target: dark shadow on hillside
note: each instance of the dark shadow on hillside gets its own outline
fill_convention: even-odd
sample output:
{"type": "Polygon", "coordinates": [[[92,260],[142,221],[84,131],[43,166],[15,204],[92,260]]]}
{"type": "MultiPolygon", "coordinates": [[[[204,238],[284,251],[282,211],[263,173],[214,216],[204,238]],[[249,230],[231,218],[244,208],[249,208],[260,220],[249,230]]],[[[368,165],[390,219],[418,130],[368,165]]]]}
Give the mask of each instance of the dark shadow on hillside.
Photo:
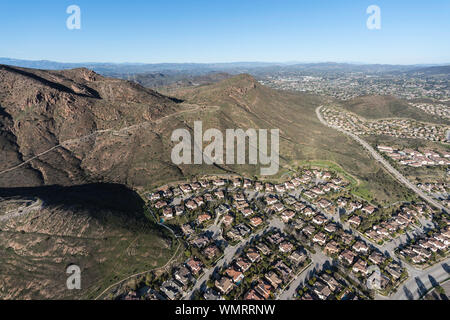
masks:
{"type": "Polygon", "coordinates": [[[89,96],[88,94],[77,93],[73,90],[61,84],[50,81],[37,75],[27,71],[13,67],[5,65],[0,65],[0,67],[10,72],[16,73],[29,78],[36,80],[44,85],[54,89],[75,95],[90,98],[101,99],[99,93],[95,90],[86,86],[82,86],[89,92],[89,96]]]}
{"type": "Polygon", "coordinates": [[[115,225],[129,229],[159,229],[156,225],[147,218],[145,214],[145,203],[137,193],[123,185],[97,183],[99,184],[91,184],[65,187],[63,186],[49,186],[25,188],[0,188],[0,197],[5,199],[12,198],[38,198],[44,201],[44,207],[51,209],[54,208],[61,208],[66,209],[75,214],[89,214],[89,216],[105,224],[114,223],[115,225]]]}
{"type": "Polygon", "coordinates": [[[12,120],[12,116],[8,113],[6,111],[1,105],[0,103],[0,117],[3,117],[9,120],[12,120]]]}
{"type": "Polygon", "coordinates": [[[123,185],[117,184],[97,183],[75,186],[59,186],[59,185],[35,187],[15,188],[0,188],[0,197],[8,198],[9,197],[37,197],[43,200],[47,206],[72,205],[80,205],[92,207],[98,207],[127,212],[139,212],[143,214],[144,202],[137,193],[123,185]]]}
{"type": "Polygon", "coordinates": [[[185,102],[185,100],[179,99],[174,97],[168,96],[166,97],[169,98],[172,102],[180,104],[181,103],[185,102]]]}

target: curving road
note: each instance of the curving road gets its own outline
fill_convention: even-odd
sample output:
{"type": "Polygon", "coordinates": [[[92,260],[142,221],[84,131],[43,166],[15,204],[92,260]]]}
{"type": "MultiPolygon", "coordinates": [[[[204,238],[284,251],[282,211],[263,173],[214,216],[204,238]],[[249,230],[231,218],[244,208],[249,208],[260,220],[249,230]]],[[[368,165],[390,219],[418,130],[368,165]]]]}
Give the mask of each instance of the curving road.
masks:
{"type": "Polygon", "coordinates": [[[277,298],[277,300],[294,300],[297,293],[297,290],[300,286],[305,284],[307,280],[315,274],[320,270],[327,264],[332,265],[334,260],[319,251],[315,254],[309,253],[311,257],[312,262],[309,267],[308,267],[296,276],[289,286],[289,288],[285,289],[277,298]]]}
{"type": "Polygon", "coordinates": [[[448,210],[438,202],[427,195],[412,183],[410,181],[394,168],[392,167],[390,163],[365,141],[355,134],[351,132],[344,130],[340,127],[329,125],[323,118],[320,111],[323,106],[319,106],[316,110],[317,116],[321,123],[326,126],[336,130],[350,137],[356,141],[360,144],[379,162],[384,166],[386,170],[390,172],[397,180],[407,187],[413,191],[420,197],[435,207],[441,210],[446,212],[448,210]]]}
{"type": "MultiPolygon", "coordinates": [[[[450,278],[450,258],[447,259],[424,270],[417,269],[407,264],[403,264],[408,268],[409,277],[404,284],[400,286],[396,293],[388,297],[383,297],[377,294],[377,299],[410,300],[419,300],[426,292],[437,284],[450,278]]],[[[344,130],[336,126],[329,125],[323,118],[320,111],[323,106],[319,106],[316,110],[317,117],[323,125],[334,129],[350,137],[359,143],[401,183],[416,193],[420,197],[435,207],[446,212],[446,208],[426,194],[418,188],[399,172],[371,146],[365,141],[355,134],[344,130]]],[[[404,239],[397,239],[382,247],[391,253],[396,245],[404,241],[404,239]]]]}
{"type": "Polygon", "coordinates": [[[398,289],[396,293],[390,296],[389,299],[398,300],[417,300],[419,299],[437,284],[441,283],[450,278],[450,258],[447,259],[424,270],[418,270],[413,273],[409,270],[408,271],[410,272],[409,277],[405,283],[398,289]]]}

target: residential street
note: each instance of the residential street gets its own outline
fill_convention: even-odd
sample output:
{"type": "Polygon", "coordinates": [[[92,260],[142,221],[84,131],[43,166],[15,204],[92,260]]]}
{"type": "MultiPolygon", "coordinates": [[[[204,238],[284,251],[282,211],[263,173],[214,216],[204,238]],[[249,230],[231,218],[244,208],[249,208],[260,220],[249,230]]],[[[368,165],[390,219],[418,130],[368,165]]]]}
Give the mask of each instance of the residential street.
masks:
{"type": "MultiPolygon", "coordinates": [[[[400,287],[396,293],[389,297],[389,299],[398,300],[416,300],[422,297],[426,292],[437,284],[442,282],[449,278],[450,278],[450,258],[447,258],[446,260],[431,267],[425,270],[416,270],[413,274],[409,273],[409,277],[405,283],[400,287]]],[[[386,299],[386,297],[376,297],[379,299],[386,299]]],[[[408,268],[408,273],[410,271],[408,268]]]]}
{"type": "Polygon", "coordinates": [[[431,204],[435,207],[443,211],[447,211],[447,209],[435,200],[433,199],[418,188],[393,167],[392,168],[391,164],[365,141],[355,134],[351,132],[347,131],[335,126],[330,126],[323,118],[320,112],[322,106],[319,106],[316,110],[317,116],[321,123],[326,126],[334,129],[350,137],[355,140],[359,143],[379,162],[399,181],[404,185],[416,193],[417,195],[431,204]]]}
{"type": "Polygon", "coordinates": [[[207,269],[204,273],[196,282],[193,288],[187,293],[183,297],[184,300],[190,300],[194,292],[202,287],[210,278],[214,272],[215,269],[219,269],[228,264],[232,262],[236,254],[241,250],[255,238],[262,235],[266,231],[271,228],[278,228],[282,230],[284,228],[284,224],[279,218],[274,216],[269,222],[269,225],[265,228],[256,233],[249,238],[235,246],[230,246],[226,247],[223,257],[216,264],[213,268],[207,269]]]}
{"type": "MultiPolygon", "coordinates": [[[[450,257],[448,259],[425,270],[418,269],[406,263],[402,263],[407,269],[409,276],[405,283],[398,289],[396,293],[388,297],[377,295],[377,299],[409,300],[421,298],[424,293],[433,287],[438,283],[442,282],[450,277],[450,257]]],[[[363,146],[379,162],[395,177],[403,184],[416,193],[420,197],[442,211],[446,211],[446,208],[419,189],[390,165],[390,163],[386,160],[365,141],[358,136],[352,133],[337,127],[328,125],[320,113],[321,106],[316,109],[317,118],[326,126],[330,127],[351,137],[363,146]]],[[[414,235],[423,232],[423,227],[422,227],[399,237],[381,246],[374,243],[369,240],[374,246],[385,252],[387,251],[394,258],[394,249],[405,242],[414,235]]],[[[421,224],[426,227],[432,226],[432,222],[425,219],[421,219],[421,224]]]]}
{"type": "MultiPolygon", "coordinates": [[[[424,271],[416,268],[406,263],[402,262],[403,266],[408,270],[409,277],[405,283],[401,285],[397,292],[390,297],[386,297],[377,295],[376,299],[419,299],[427,289],[431,289],[436,283],[446,280],[449,276],[450,259],[424,271]]],[[[217,269],[220,269],[233,261],[243,248],[244,248],[255,238],[260,236],[270,228],[277,228],[284,231],[285,224],[281,219],[274,215],[267,226],[249,238],[234,246],[229,246],[225,248],[222,258],[211,268],[204,270],[203,274],[196,282],[193,288],[183,296],[184,301],[192,299],[194,292],[202,288],[211,277],[217,269]]],[[[280,300],[289,300],[294,298],[298,287],[302,285],[316,272],[322,270],[325,265],[332,265],[334,261],[319,250],[314,254],[310,254],[312,262],[306,269],[293,279],[285,291],[281,292],[276,298],[280,300]]],[[[424,232],[424,227],[418,227],[413,230],[390,241],[381,246],[360,234],[363,239],[384,253],[387,253],[396,260],[398,259],[394,252],[395,248],[405,243],[410,239],[424,232]]],[[[297,190],[289,193],[290,196],[302,201],[316,210],[332,221],[341,224],[344,229],[354,234],[359,232],[354,230],[346,223],[341,223],[338,215],[326,213],[318,207],[301,196],[301,190],[297,190]]],[[[218,214],[214,222],[207,230],[213,234],[213,238],[220,241],[222,238],[220,225],[223,217],[218,214]]],[[[247,191],[245,196],[249,199],[254,199],[266,196],[268,193],[251,192],[247,191]]],[[[432,226],[432,221],[423,218],[419,220],[423,226],[428,227],[432,226]]],[[[182,199],[175,199],[178,204],[182,199]]]]}

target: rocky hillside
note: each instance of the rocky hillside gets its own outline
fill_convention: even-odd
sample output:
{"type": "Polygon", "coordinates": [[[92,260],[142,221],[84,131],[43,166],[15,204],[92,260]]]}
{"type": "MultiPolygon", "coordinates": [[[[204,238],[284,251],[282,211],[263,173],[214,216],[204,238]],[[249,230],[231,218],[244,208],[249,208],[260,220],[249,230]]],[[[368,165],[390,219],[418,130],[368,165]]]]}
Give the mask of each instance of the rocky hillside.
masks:
{"type": "Polygon", "coordinates": [[[232,77],[232,75],[225,73],[219,73],[213,72],[199,75],[180,72],[169,72],[161,73],[140,73],[132,75],[119,75],[116,77],[120,78],[130,80],[139,84],[145,87],[157,90],[171,91],[180,88],[212,84],[232,77]]]}
{"type": "Polygon", "coordinates": [[[0,189],[0,254],[1,258],[0,271],[0,299],[77,299],[94,298],[109,285],[132,274],[164,265],[173,253],[174,244],[145,217],[141,198],[132,191],[120,185],[95,184],[76,187],[48,187],[5,189],[0,189]],[[67,290],[66,283],[68,276],[66,272],[67,267],[73,264],[80,266],[82,290],[67,290]]]}
{"type": "Polygon", "coordinates": [[[149,162],[140,152],[140,147],[146,152],[156,145],[157,134],[153,133],[154,123],[183,109],[179,102],[130,82],[102,77],[86,69],[59,71],[46,71],[0,66],[0,299],[33,299],[92,298],[108,285],[132,274],[164,265],[174,252],[170,238],[145,216],[142,198],[123,185],[133,186],[151,180],[151,171],[148,175],[139,171],[149,162]],[[71,264],[78,264],[82,270],[82,291],[70,291],[66,289],[66,267],[71,264]],[[144,128],[133,126],[143,123],[148,125],[144,128]],[[149,140],[139,140],[148,133],[149,140]],[[121,184],[105,184],[104,180],[121,184]]]}
{"type": "Polygon", "coordinates": [[[131,167],[126,165],[117,170],[114,169],[124,163],[132,163],[130,147],[126,152],[121,148],[110,150],[112,145],[123,143],[127,145],[134,141],[122,141],[121,137],[128,136],[128,132],[114,136],[109,132],[93,135],[83,140],[75,140],[102,130],[119,129],[139,123],[154,121],[177,111],[178,103],[171,99],[131,82],[102,77],[86,69],[78,69],[62,71],[44,71],[5,66],[0,66],[0,125],[1,129],[0,146],[2,152],[0,156],[0,187],[18,187],[51,184],[69,185],[101,180],[108,174],[101,170],[109,170],[112,176],[109,180],[114,180],[121,183],[128,182],[133,183],[133,177],[126,174],[117,174],[113,171],[127,171],[131,167]],[[53,151],[45,154],[12,171],[5,171],[55,147],[53,151]],[[100,169],[99,160],[103,161],[100,169]],[[69,140],[70,144],[63,144],[69,140]]]}
{"type": "MultiPolygon", "coordinates": [[[[66,185],[100,182],[124,184],[134,188],[146,188],[202,174],[235,172],[253,176],[260,171],[258,167],[237,165],[210,166],[176,165],[171,162],[171,153],[174,143],[170,140],[173,130],[181,128],[192,130],[194,121],[202,120],[204,129],[216,128],[221,130],[243,128],[281,129],[280,165],[287,166],[298,160],[331,160],[348,167],[349,171],[367,181],[371,178],[360,174],[366,172],[378,173],[380,169],[364,152],[340,134],[321,125],[316,116],[315,108],[324,102],[320,97],[279,91],[262,86],[250,75],[239,75],[214,84],[180,89],[170,93],[178,99],[170,98],[131,82],[102,77],[86,69],[55,71],[32,70],[2,66],[0,70],[0,94],[2,136],[0,141],[2,150],[0,166],[0,187],[17,187],[55,184],[66,185]]],[[[374,185],[379,191],[385,187],[374,185]]]]}

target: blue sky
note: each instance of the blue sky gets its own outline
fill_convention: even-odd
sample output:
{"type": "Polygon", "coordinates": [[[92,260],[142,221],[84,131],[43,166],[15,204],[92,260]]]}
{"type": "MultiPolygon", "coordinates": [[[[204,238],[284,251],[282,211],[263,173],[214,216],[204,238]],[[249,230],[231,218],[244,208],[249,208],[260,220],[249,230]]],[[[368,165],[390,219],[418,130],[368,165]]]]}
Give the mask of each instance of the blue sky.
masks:
{"type": "Polygon", "coordinates": [[[0,6],[0,57],[37,60],[43,59],[65,62],[140,62],[147,63],[170,62],[225,62],[248,61],[287,62],[289,61],[310,62],[328,61],[403,64],[434,63],[450,63],[450,0],[382,0],[294,0],[230,0],[224,1],[206,0],[126,0],[105,1],[101,0],[47,0],[34,1],[16,0],[2,2],[0,6]],[[73,3],[81,8],[82,30],[67,30],[66,25],[66,8],[73,3]],[[382,30],[368,30],[366,26],[366,8],[373,3],[381,8],[382,30]]]}

